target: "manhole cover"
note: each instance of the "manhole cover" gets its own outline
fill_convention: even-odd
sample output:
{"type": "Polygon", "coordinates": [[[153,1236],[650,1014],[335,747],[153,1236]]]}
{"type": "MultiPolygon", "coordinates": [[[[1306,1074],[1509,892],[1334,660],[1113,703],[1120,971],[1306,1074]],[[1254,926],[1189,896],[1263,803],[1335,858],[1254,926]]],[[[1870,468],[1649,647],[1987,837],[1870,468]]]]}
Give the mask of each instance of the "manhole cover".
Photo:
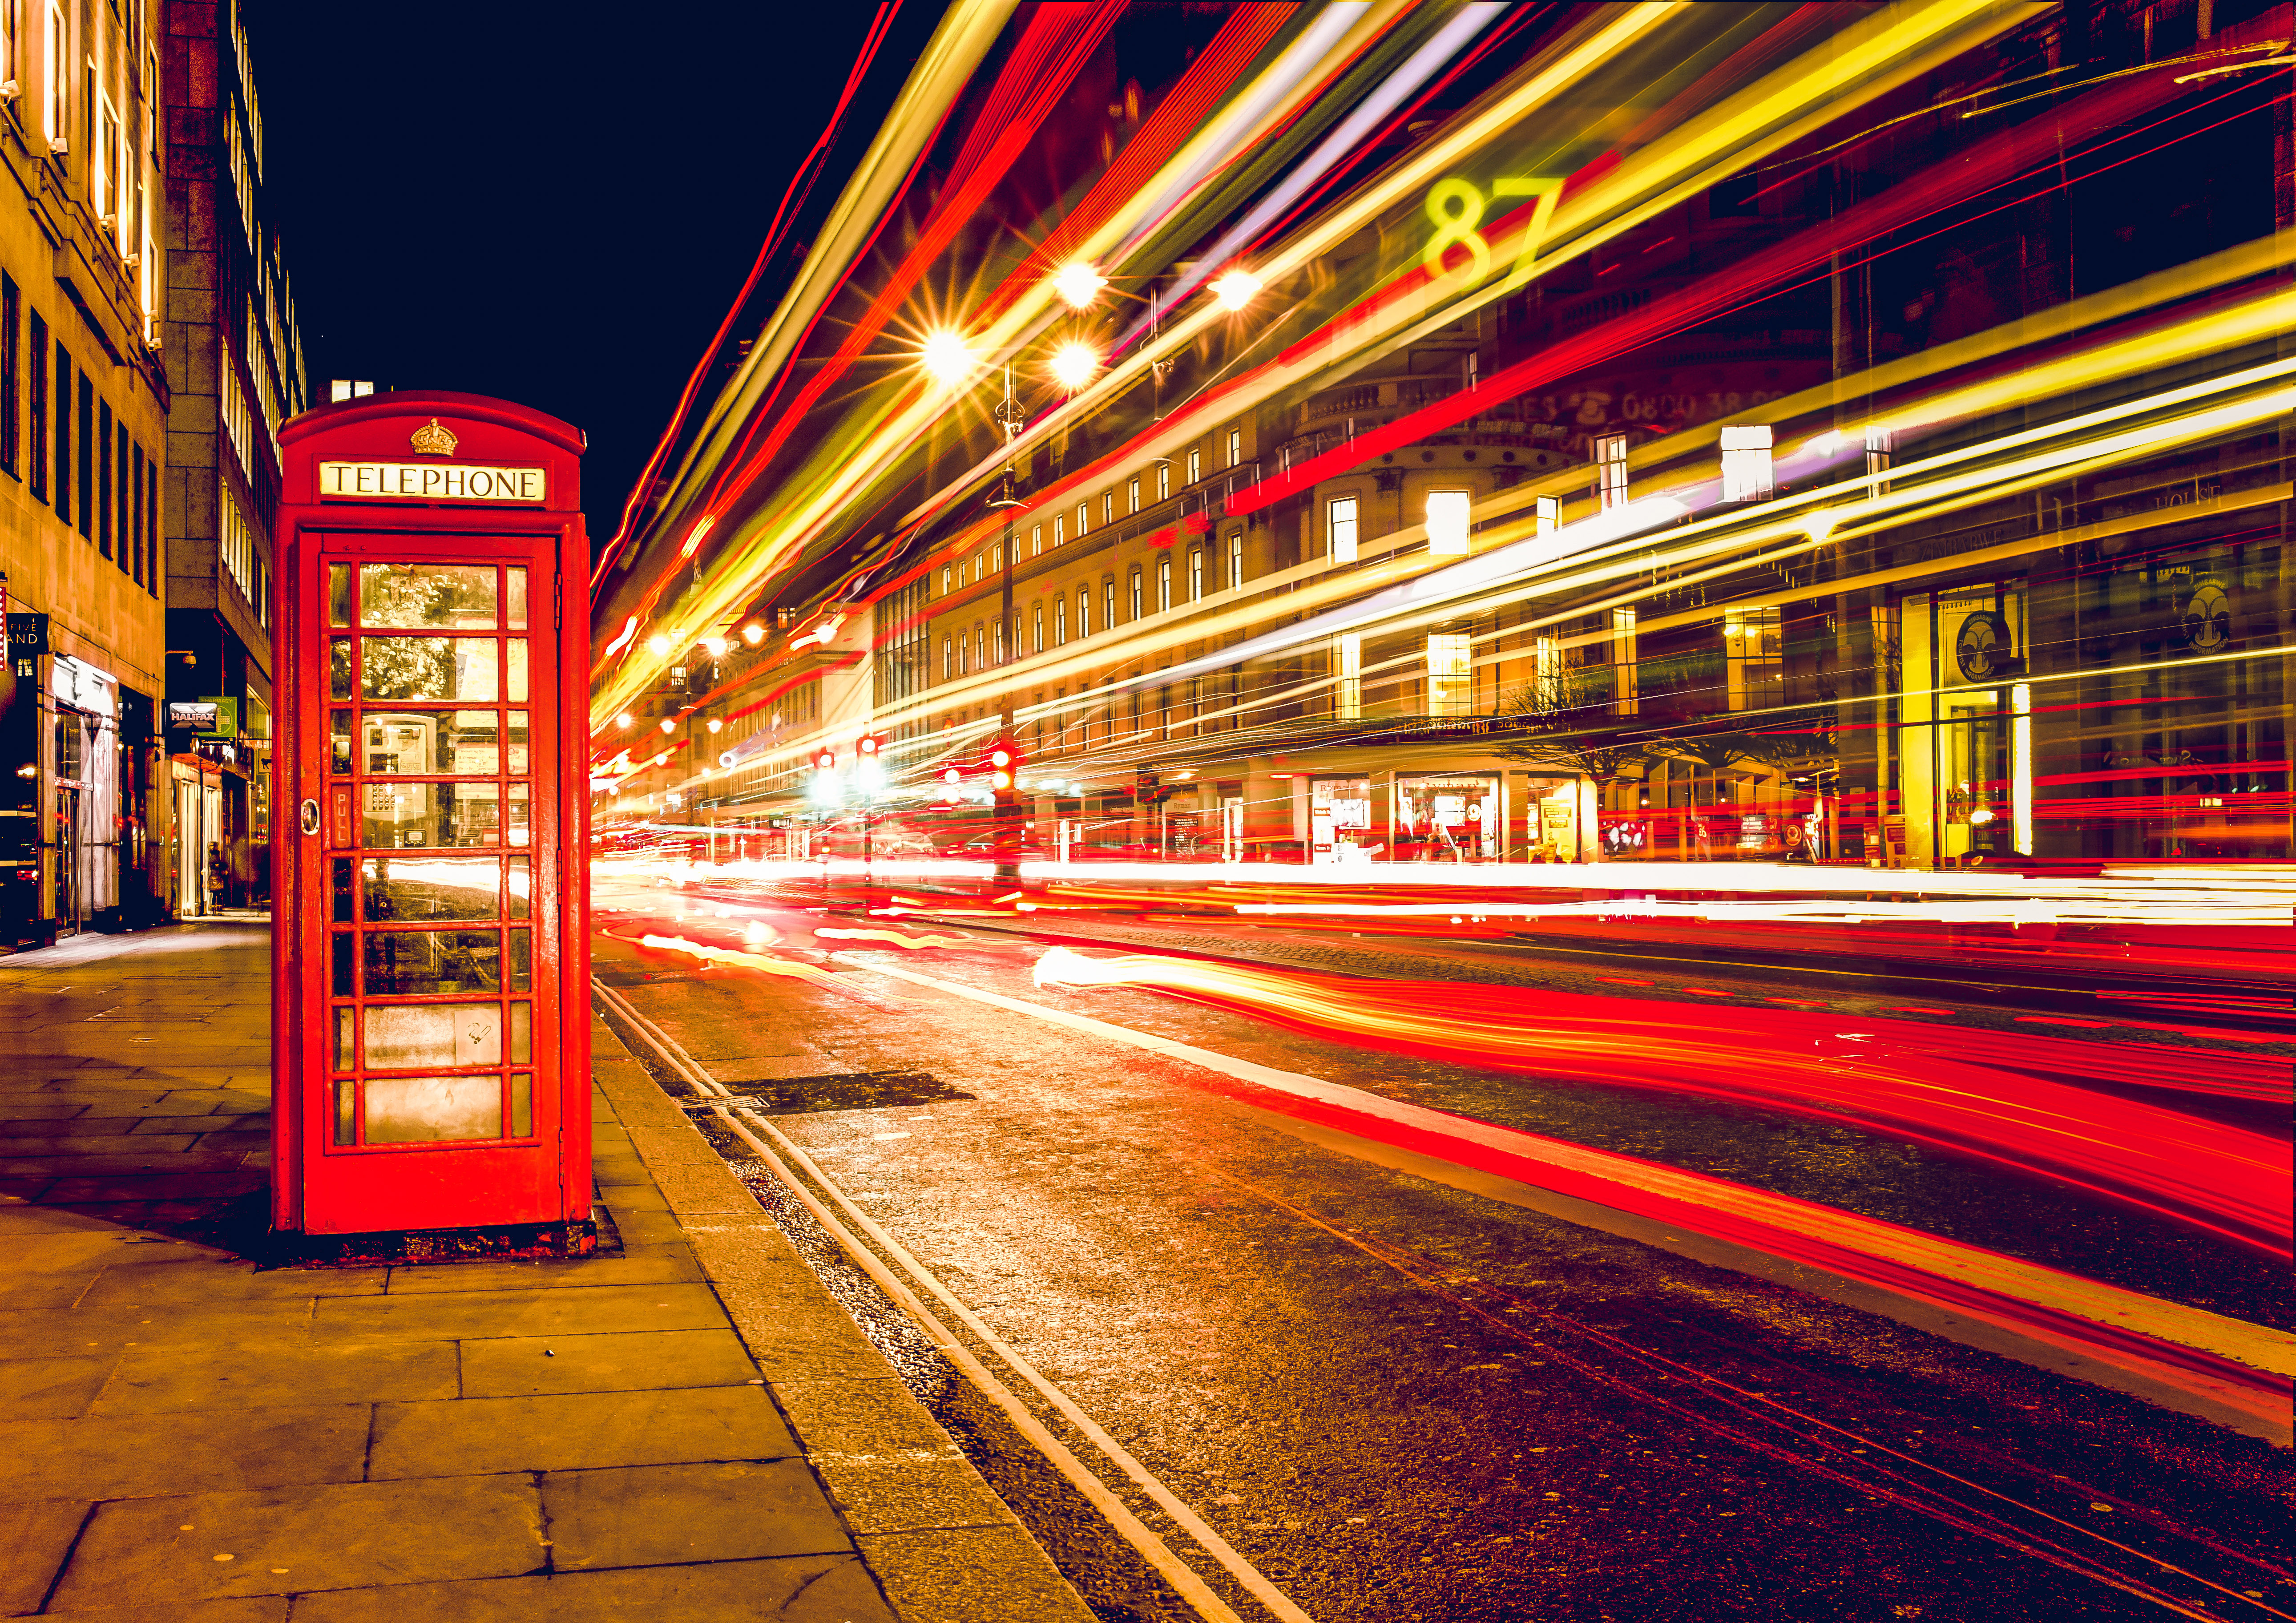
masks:
{"type": "MultiPolygon", "coordinates": [[[[912,1070],[882,1070],[725,1084],[730,1092],[766,1116],[916,1106],[939,1102],[972,1100],[972,1095],[952,1087],[929,1073],[912,1070]]],[[[707,1103],[687,1104],[688,1110],[712,1108],[707,1103]]]]}

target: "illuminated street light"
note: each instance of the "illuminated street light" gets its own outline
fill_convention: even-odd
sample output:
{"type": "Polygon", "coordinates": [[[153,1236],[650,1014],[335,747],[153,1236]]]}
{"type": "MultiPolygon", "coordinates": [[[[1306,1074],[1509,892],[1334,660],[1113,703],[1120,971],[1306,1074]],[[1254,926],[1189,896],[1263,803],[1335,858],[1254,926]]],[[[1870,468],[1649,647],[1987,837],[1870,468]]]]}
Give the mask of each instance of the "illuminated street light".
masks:
{"type": "Polygon", "coordinates": [[[1085,308],[1092,303],[1099,289],[1107,284],[1089,263],[1078,260],[1065,266],[1053,280],[1053,286],[1063,300],[1073,308],[1085,308]]]}
{"type": "Polygon", "coordinates": [[[1051,374],[1068,392],[1074,393],[1089,381],[1100,365],[1099,357],[1087,344],[1073,340],[1062,345],[1054,354],[1050,365],[1051,374]]]}
{"type": "Polygon", "coordinates": [[[752,620],[742,627],[741,634],[744,642],[753,647],[759,645],[766,635],[765,627],[758,622],[752,620]]]}
{"type": "Polygon", "coordinates": [[[1238,267],[1212,282],[1209,289],[1221,308],[1232,312],[1241,311],[1262,289],[1264,284],[1260,279],[1245,269],[1238,267]]]}
{"type": "Polygon", "coordinates": [[[712,660],[722,659],[726,651],[727,645],[726,639],[718,636],[710,636],[703,640],[703,647],[712,660]]]}
{"type": "Polygon", "coordinates": [[[675,719],[665,717],[660,724],[661,731],[666,734],[675,733],[675,719]]]}
{"type": "Polygon", "coordinates": [[[928,335],[922,348],[921,358],[926,369],[936,380],[953,388],[963,383],[975,366],[975,356],[971,347],[962,336],[953,332],[940,331],[928,335]]]}
{"type": "Polygon", "coordinates": [[[671,645],[669,638],[663,634],[656,634],[649,638],[646,644],[649,653],[658,657],[665,656],[669,652],[671,645]]]}
{"type": "Polygon", "coordinates": [[[635,725],[635,717],[626,711],[617,717],[617,725],[626,729],[635,725]]]}
{"type": "Polygon", "coordinates": [[[712,717],[707,722],[707,729],[710,734],[715,734],[721,730],[724,724],[721,718],[712,717]]]}

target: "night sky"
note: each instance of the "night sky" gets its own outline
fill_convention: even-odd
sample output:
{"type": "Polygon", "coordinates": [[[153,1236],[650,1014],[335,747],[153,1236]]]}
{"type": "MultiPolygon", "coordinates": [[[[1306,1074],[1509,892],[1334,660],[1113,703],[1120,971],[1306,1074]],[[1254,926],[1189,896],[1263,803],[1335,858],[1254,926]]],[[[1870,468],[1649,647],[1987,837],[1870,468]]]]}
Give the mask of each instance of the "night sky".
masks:
{"type": "MultiPolygon", "coordinates": [[[[584,503],[594,545],[603,544],[691,370],[746,278],[791,174],[822,132],[871,19],[869,4],[594,7],[541,0],[480,0],[419,8],[247,0],[250,53],[265,126],[265,210],[283,236],[316,405],[332,376],[506,397],[560,416],[588,432],[584,503]]],[[[898,82],[939,8],[909,0],[875,77],[898,82]]],[[[875,128],[873,109],[857,104],[814,200],[817,211],[875,128]]]]}

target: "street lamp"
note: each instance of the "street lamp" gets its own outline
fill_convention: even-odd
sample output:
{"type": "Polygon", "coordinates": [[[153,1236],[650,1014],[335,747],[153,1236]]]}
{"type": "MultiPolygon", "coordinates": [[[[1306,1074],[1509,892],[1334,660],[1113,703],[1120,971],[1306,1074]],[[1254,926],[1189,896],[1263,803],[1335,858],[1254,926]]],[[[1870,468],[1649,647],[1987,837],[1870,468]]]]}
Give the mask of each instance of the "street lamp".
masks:
{"type": "Polygon", "coordinates": [[[1071,396],[1087,383],[1100,366],[1100,357],[1090,346],[1078,340],[1072,340],[1062,345],[1055,352],[1048,367],[1055,381],[1071,396]]]}
{"type": "Polygon", "coordinates": [[[1265,286],[1261,279],[1239,266],[1210,283],[1209,290],[1214,296],[1220,308],[1232,313],[1242,310],[1265,286]]]}
{"type": "Polygon", "coordinates": [[[927,371],[944,386],[954,388],[963,383],[973,370],[976,359],[974,352],[961,334],[942,329],[928,335],[922,347],[921,358],[927,371]]]}
{"type": "Polygon", "coordinates": [[[1053,279],[1052,285],[1060,297],[1072,308],[1083,309],[1093,303],[1099,291],[1107,283],[1088,262],[1079,260],[1068,263],[1053,279]]]}

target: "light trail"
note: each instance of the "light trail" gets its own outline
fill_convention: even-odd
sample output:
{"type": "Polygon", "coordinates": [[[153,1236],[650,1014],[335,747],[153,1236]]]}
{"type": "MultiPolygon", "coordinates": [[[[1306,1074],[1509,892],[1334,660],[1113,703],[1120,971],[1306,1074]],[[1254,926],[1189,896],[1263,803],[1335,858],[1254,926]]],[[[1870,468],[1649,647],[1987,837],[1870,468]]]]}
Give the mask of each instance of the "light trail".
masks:
{"type": "Polygon", "coordinates": [[[1208,1086],[1241,1102],[1647,1217],[1990,1323],[2234,1407],[2284,1431],[2291,1373],[2296,1373],[2296,1346],[2282,1332],[1841,1210],[1655,1163],[1401,1102],[1363,1090],[1259,1064],[1076,1012],[865,959],[849,959],[851,966],[1179,1061],[1214,1079],[1208,1086]]]}
{"type": "MultiPolygon", "coordinates": [[[[1791,118],[1835,117],[1854,82],[1861,94],[1876,94],[1920,65],[1950,37],[1959,50],[2013,22],[2021,8],[1966,0],[1947,0],[1905,19],[1855,29],[1815,53],[1816,66],[1800,62],[1801,73],[1751,89],[1729,104],[1734,109],[1660,146],[1681,163],[1698,157],[1734,168],[1758,149],[1749,144],[1748,130],[1765,127],[1773,142],[1792,139],[1791,118]]],[[[1521,117],[1524,111],[1596,66],[1625,39],[1654,25],[1675,7],[1651,6],[1615,8],[1606,26],[1617,38],[1600,34],[1556,73],[1532,77],[1529,87],[1459,124],[1310,232],[1286,246],[1281,267],[1304,264],[1329,246],[1319,234],[1345,235],[1381,209],[1424,183],[1429,164],[1439,169],[1521,117]]],[[[890,419],[872,433],[884,450],[877,455],[840,454],[831,461],[831,486],[806,500],[821,519],[914,439],[925,422],[911,414],[890,419]]],[[[696,604],[679,615],[684,635],[726,616],[754,585],[757,570],[716,569],[696,604]]],[[[1144,377],[1151,358],[1143,353],[1111,371],[1093,389],[1079,395],[1058,421],[1095,409],[1144,377]]],[[[654,668],[633,657],[595,694],[598,714],[611,715],[650,680],[654,668]]],[[[1640,177],[1644,161],[1638,153],[1597,184],[1604,194],[1625,199],[1629,182],[1650,188],[1640,177]]],[[[1159,353],[1171,353],[1191,340],[1218,313],[1206,309],[1173,327],[1159,353]]],[[[1231,411],[1252,403],[1230,392],[1199,403],[1199,410],[1231,411]]],[[[1086,469],[1044,496],[1048,504],[1064,498],[1079,480],[1098,476],[1098,469],[1086,469]]],[[[1677,189],[1702,187],[1714,178],[1702,172],[1672,176],[1677,189]]],[[[980,345],[985,357],[1000,354],[1005,342],[988,333],[980,345]]],[[[785,521],[774,521],[784,532],[798,536],[816,521],[806,518],[791,532],[785,521]]],[[[1273,374],[1264,374],[1254,387],[1265,394],[1279,385],[1273,374]]],[[[1031,426],[1030,436],[1053,431],[1054,418],[1031,426]]],[[[1589,233],[1573,251],[1592,248],[1599,234],[1589,233]]],[[[1185,425],[1176,418],[1164,438],[1183,432],[1185,425]]],[[[1367,330],[1357,336],[1366,345],[1378,336],[1367,330]]],[[[1052,298],[1046,283],[1038,301],[1052,298]]],[[[1143,445],[1136,443],[1129,452],[1143,455],[1143,445]]]]}
{"type": "MultiPolygon", "coordinates": [[[[1951,1051],[1917,1027],[1912,1066],[1893,1049],[1894,1024],[1836,1015],[1714,1007],[1686,1029],[1677,1007],[1465,982],[1444,982],[1438,1000],[1424,983],[1360,980],[1161,955],[1093,958],[1054,946],[1037,962],[1035,980],[1045,988],[1144,987],[1271,1019],[1330,1041],[1392,1049],[1456,1064],[1496,1066],[1550,1080],[1658,1089],[1683,1096],[1758,1106],[1883,1133],[2053,1181],[2175,1221],[2281,1260],[2292,1258],[2289,1146],[2281,1140],[1950,1056],[2008,1048],[1964,1031],[1951,1051]]],[[[2102,1047],[2092,1062],[2100,1077],[2112,1078],[2116,1047],[2102,1047]]],[[[2258,1062],[2225,1054],[2224,1064],[2258,1062]]]]}

